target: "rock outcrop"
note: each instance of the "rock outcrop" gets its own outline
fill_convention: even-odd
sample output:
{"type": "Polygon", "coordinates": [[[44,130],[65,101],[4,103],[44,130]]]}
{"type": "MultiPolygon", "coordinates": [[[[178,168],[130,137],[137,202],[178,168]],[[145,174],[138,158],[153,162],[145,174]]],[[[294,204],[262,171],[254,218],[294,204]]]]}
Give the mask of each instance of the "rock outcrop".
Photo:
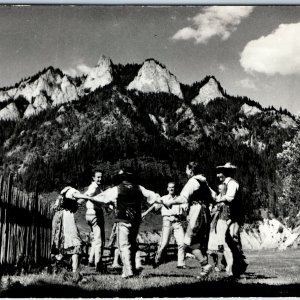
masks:
{"type": "Polygon", "coordinates": [[[259,108],[255,106],[251,106],[245,103],[241,106],[241,110],[240,110],[244,115],[248,117],[248,116],[252,116],[262,112],[259,108]]]}
{"type": "Polygon", "coordinates": [[[13,103],[11,103],[7,105],[7,106],[0,110],[0,120],[19,120],[20,118],[20,114],[15,104],[13,103]]]}
{"type": "Polygon", "coordinates": [[[113,79],[112,70],[112,64],[111,60],[107,57],[105,56],[101,56],[96,66],[92,69],[90,71],[87,75],[87,77],[82,87],[83,92],[86,93],[91,92],[100,87],[102,87],[111,83],[113,79]]]}
{"type": "Polygon", "coordinates": [[[170,73],[167,69],[151,58],[150,60],[146,60],[136,76],[132,82],[128,85],[127,90],[136,90],[147,93],[152,92],[156,93],[161,92],[169,93],[177,96],[182,99],[183,95],[181,89],[180,84],[174,75],[170,73]]]}
{"type": "Polygon", "coordinates": [[[217,98],[224,98],[224,96],[220,90],[217,82],[214,77],[210,77],[209,81],[203,86],[200,88],[199,93],[192,101],[192,105],[197,105],[201,104],[206,105],[211,101],[217,98]]]}

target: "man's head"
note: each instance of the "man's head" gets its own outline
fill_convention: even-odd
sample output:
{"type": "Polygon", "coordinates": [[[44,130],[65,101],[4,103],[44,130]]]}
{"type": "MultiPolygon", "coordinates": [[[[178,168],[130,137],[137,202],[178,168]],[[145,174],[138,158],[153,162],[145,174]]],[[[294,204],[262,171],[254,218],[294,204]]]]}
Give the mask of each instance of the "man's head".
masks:
{"type": "Polygon", "coordinates": [[[99,186],[100,186],[102,181],[103,173],[101,170],[95,170],[94,172],[94,176],[92,178],[93,182],[94,182],[99,186]]]}
{"type": "Polygon", "coordinates": [[[216,167],[217,171],[217,177],[221,183],[228,177],[233,177],[237,168],[237,167],[233,165],[229,162],[222,166],[218,166],[216,167]]]}
{"type": "Polygon", "coordinates": [[[135,180],[135,176],[133,168],[129,167],[123,167],[118,173],[118,174],[120,181],[127,181],[133,183],[135,180]]]}
{"type": "Polygon", "coordinates": [[[168,190],[169,195],[174,196],[176,191],[175,188],[176,187],[175,182],[169,182],[167,188],[167,192],[168,190]]]}
{"type": "Polygon", "coordinates": [[[186,167],[186,173],[188,177],[189,178],[193,177],[193,176],[201,174],[201,169],[199,164],[195,162],[189,162],[186,167]]]}

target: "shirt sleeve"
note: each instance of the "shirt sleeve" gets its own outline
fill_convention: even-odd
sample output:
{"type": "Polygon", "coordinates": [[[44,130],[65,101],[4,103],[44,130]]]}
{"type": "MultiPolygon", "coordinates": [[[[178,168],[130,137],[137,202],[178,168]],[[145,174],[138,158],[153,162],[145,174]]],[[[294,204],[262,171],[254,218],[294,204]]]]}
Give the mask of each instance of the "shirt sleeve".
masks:
{"type": "Polygon", "coordinates": [[[186,204],[187,203],[190,197],[194,192],[195,191],[199,188],[200,184],[199,183],[196,179],[192,178],[189,179],[189,180],[183,188],[180,194],[180,197],[185,200],[186,204]]]}
{"type": "Polygon", "coordinates": [[[94,197],[94,200],[98,202],[105,203],[103,204],[110,203],[116,203],[118,195],[118,187],[113,187],[108,189],[94,197]]]}
{"type": "Polygon", "coordinates": [[[143,195],[146,199],[149,204],[153,204],[155,201],[159,196],[158,194],[152,191],[146,189],[142,186],[139,186],[140,189],[143,195]]]}
{"type": "Polygon", "coordinates": [[[93,183],[88,187],[88,190],[84,193],[88,196],[91,196],[92,197],[96,195],[97,191],[97,185],[93,183]]]}
{"type": "Polygon", "coordinates": [[[222,200],[227,200],[225,201],[231,202],[234,198],[237,191],[239,187],[238,183],[234,181],[229,181],[227,185],[227,190],[225,195],[223,197],[222,195],[222,200]]]}
{"type": "Polygon", "coordinates": [[[69,199],[76,200],[73,195],[76,193],[80,193],[79,191],[73,188],[69,188],[65,194],[65,197],[69,199]]]}

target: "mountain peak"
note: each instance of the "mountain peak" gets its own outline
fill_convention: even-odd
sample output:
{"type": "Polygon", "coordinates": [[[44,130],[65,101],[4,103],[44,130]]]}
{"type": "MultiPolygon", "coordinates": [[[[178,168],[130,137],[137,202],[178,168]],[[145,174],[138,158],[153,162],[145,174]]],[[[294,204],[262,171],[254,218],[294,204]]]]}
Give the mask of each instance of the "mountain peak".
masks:
{"type": "Polygon", "coordinates": [[[201,104],[206,105],[211,101],[217,98],[225,98],[223,94],[222,89],[219,82],[218,82],[214,76],[207,76],[204,81],[205,82],[203,86],[199,88],[199,94],[191,101],[192,105],[196,105],[201,104]]]}
{"type": "Polygon", "coordinates": [[[147,93],[148,92],[152,92],[156,93],[161,92],[170,93],[177,96],[182,99],[183,97],[181,89],[180,84],[175,76],[167,70],[165,66],[164,66],[154,59],[147,59],[143,64],[134,80],[128,85],[127,90],[136,90],[147,93]]]}
{"type": "Polygon", "coordinates": [[[98,61],[96,66],[90,70],[85,81],[83,85],[83,89],[84,91],[88,90],[89,92],[93,91],[99,87],[102,87],[111,83],[113,79],[113,76],[112,63],[109,57],[104,56],[106,55],[101,55],[98,61]]]}

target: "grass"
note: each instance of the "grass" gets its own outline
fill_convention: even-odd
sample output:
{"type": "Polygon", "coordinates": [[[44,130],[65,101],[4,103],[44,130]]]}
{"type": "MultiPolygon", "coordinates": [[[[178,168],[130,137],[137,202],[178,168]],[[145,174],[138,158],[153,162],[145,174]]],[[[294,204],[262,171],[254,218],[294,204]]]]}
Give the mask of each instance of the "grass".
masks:
{"type": "Polygon", "coordinates": [[[300,250],[274,251],[267,250],[246,253],[249,264],[247,271],[240,279],[234,280],[226,278],[224,273],[213,273],[205,278],[196,278],[200,271],[198,263],[192,259],[188,259],[187,263],[190,269],[184,270],[177,270],[175,261],[170,262],[155,269],[147,265],[139,277],[125,280],[118,274],[99,275],[87,267],[82,267],[81,271],[85,279],[77,284],[73,284],[71,273],[62,273],[57,275],[44,273],[21,276],[2,277],[0,297],[7,297],[90,297],[196,297],[232,297],[239,296],[244,297],[263,296],[300,296],[300,250]]]}

